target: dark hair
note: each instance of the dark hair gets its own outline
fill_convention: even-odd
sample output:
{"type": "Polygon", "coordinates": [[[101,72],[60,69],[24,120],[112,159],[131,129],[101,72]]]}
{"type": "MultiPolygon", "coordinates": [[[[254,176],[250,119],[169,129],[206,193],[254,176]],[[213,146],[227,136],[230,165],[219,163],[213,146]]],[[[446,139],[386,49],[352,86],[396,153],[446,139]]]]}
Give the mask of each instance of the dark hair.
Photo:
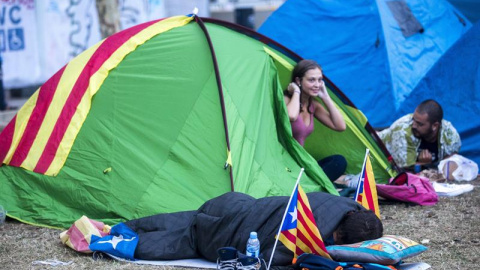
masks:
{"type": "Polygon", "coordinates": [[[416,109],[420,114],[425,114],[425,112],[428,116],[428,120],[430,124],[434,124],[436,122],[442,123],[441,122],[443,118],[443,110],[440,104],[434,100],[433,99],[429,99],[422,102],[418,105],[416,109]]]}
{"type": "Polygon", "coordinates": [[[323,72],[321,67],[316,61],[312,60],[305,59],[300,61],[299,61],[292,71],[291,82],[295,82],[296,77],[301,78],[305,76],[306,72],[312,69],[318,68],[319,69],[323,72]]]}
{"type": "MultiPolygon", "coordinates": [[[[303,59],[297,63],[292,72],[291,81],[292,82],[296,82],[297,77],[301,79],[304,75],[305,76],[306,72],[312,69],[318,68],[319,69],[323,72],[321,67],[316,61],[307,59],[303,59]]],[[[307,109],[309,113],[313,113],[314,112],[310,112],[311,99],[309,99],[309,101],[307,105],[307,109]]],[[[291,95],[286,89],[283,94],[291,97],[291,95]]],[[[300,111],[302,111],[302,108],[300,108],[300,111]]]]}
{"type": "Polygon", "coordinates": [[[358,211],[353,211],[346,214],[343,219],[340,223],[336,231],[337,235],[336,244],[350,244],[379,238],[383,236],[383,225],[381,221],[374,212],[370,210],[363,209],[358,211]]]}

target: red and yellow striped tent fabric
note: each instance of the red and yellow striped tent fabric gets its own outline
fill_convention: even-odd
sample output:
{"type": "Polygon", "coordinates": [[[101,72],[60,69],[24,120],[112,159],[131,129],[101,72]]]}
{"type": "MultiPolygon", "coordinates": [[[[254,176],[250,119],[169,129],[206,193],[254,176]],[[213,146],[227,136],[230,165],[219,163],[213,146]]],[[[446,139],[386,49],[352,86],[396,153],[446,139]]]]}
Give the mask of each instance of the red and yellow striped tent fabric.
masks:
{"type": "Polygon", "coordinates": [[[0,148],[0,159],[5,164],[22,168],[47,175],[57,175],[65,162],[74,141],[90,109],[92,97],[96,94],[110,71],[116,67],[122,60],[127,55],[152,37],[170,29],[188,24],[192,20],[193,16],[180,16],[149,22],[130,28],[104,40],[86,51],[66,65],[52,77],[33,95],[8,126],[2,134],[0,148]]]}

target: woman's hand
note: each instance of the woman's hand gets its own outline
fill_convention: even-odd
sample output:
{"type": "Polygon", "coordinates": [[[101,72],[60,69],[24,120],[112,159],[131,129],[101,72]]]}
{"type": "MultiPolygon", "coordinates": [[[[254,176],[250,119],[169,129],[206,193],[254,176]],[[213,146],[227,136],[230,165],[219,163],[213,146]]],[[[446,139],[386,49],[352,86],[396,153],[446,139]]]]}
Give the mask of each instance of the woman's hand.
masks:
{"type": "Polygon", "coordinates": [[[325,85],[325,82],[322,80],[320,83],[319,91],[318,96],[320,98],[323,100],[324,98],[329,97],[329,95],[325,85]]]}
{"type": "Polygon", "coordinates": [[[294,93],[297,92],[300,94],[301,91],[299,87],[296,83],[292,82],[288,85],[287,89],[289,93],[289,94],[293,96],[294,93]]]}
{"type": "Polygon", "coordinates": [[[328,127],[334,130],[339,131],[344,131],[346,128],[346,124],[344,120],[342,115],[331,99],[326,88],[324,80],[322,80],[320,84],[319,89],[318,97],[321,98],[325,106],[325,109],[322,105],[318,104],[315,107],[315,117],[322,123],[328,127]]]}
{"type": "Polygon", "coordinates": [[[291,122],[296,121],[297,118],[300,112],[300,95],[301,91],[299,86],[295,83],[293,82],[288,85],[287,90],[288,94],[289,92],[289,97],[288,95],[284,95],[284,100],[286,104],[289,118],[291,122]]]}

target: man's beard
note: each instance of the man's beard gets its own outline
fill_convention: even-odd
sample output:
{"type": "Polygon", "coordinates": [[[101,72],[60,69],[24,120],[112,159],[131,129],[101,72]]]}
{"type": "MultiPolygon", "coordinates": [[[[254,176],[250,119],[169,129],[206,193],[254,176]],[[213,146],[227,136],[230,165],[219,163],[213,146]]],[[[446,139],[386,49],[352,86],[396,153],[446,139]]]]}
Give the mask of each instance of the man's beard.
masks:
{"type": "Polygon", "coordinates": [[[432,127],[430,128],[428,133],[424,134],[418,133],[420,132],[416,129],[412,128],[412,134],[418,139],[424,140],[425,139],[429,139],[433,133],[433,131],[432,127]]]}

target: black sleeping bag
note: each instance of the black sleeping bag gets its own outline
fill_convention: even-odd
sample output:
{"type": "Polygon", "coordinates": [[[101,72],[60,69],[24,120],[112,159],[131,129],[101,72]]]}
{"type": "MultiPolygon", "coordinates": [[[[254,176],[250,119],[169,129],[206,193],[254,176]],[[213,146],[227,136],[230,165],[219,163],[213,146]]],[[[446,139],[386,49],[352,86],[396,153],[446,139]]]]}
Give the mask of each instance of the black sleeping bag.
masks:
{"type": "MultiPolygon", "coordinates": [[[[205,202],[197,211],[190,211],[156,215],[129,221],[124,223],[139,235],[139,240],[135,253],[135,258],[150,260],[170,260],[202,257],[211,261],[217,261],[217,248],[229,246],[237,248],[241,252],[245,253],[245,246],[251,231],[257,231],[261,245],[261,253],[269,260],[281,220],[287,206],[289,197],[285,196],[279,196],[256,199],[244,193],[230,192],[205,202]]],[[[363,209],[360,205],[352,199],[321,192],[307,194],[317,225],[324,240],[330,238],[345,214],[349,211],[363,209]]],[[[293,254],[279,241],[277,245],[272,265],[287,265],[292,263],[293,254]]]]}

